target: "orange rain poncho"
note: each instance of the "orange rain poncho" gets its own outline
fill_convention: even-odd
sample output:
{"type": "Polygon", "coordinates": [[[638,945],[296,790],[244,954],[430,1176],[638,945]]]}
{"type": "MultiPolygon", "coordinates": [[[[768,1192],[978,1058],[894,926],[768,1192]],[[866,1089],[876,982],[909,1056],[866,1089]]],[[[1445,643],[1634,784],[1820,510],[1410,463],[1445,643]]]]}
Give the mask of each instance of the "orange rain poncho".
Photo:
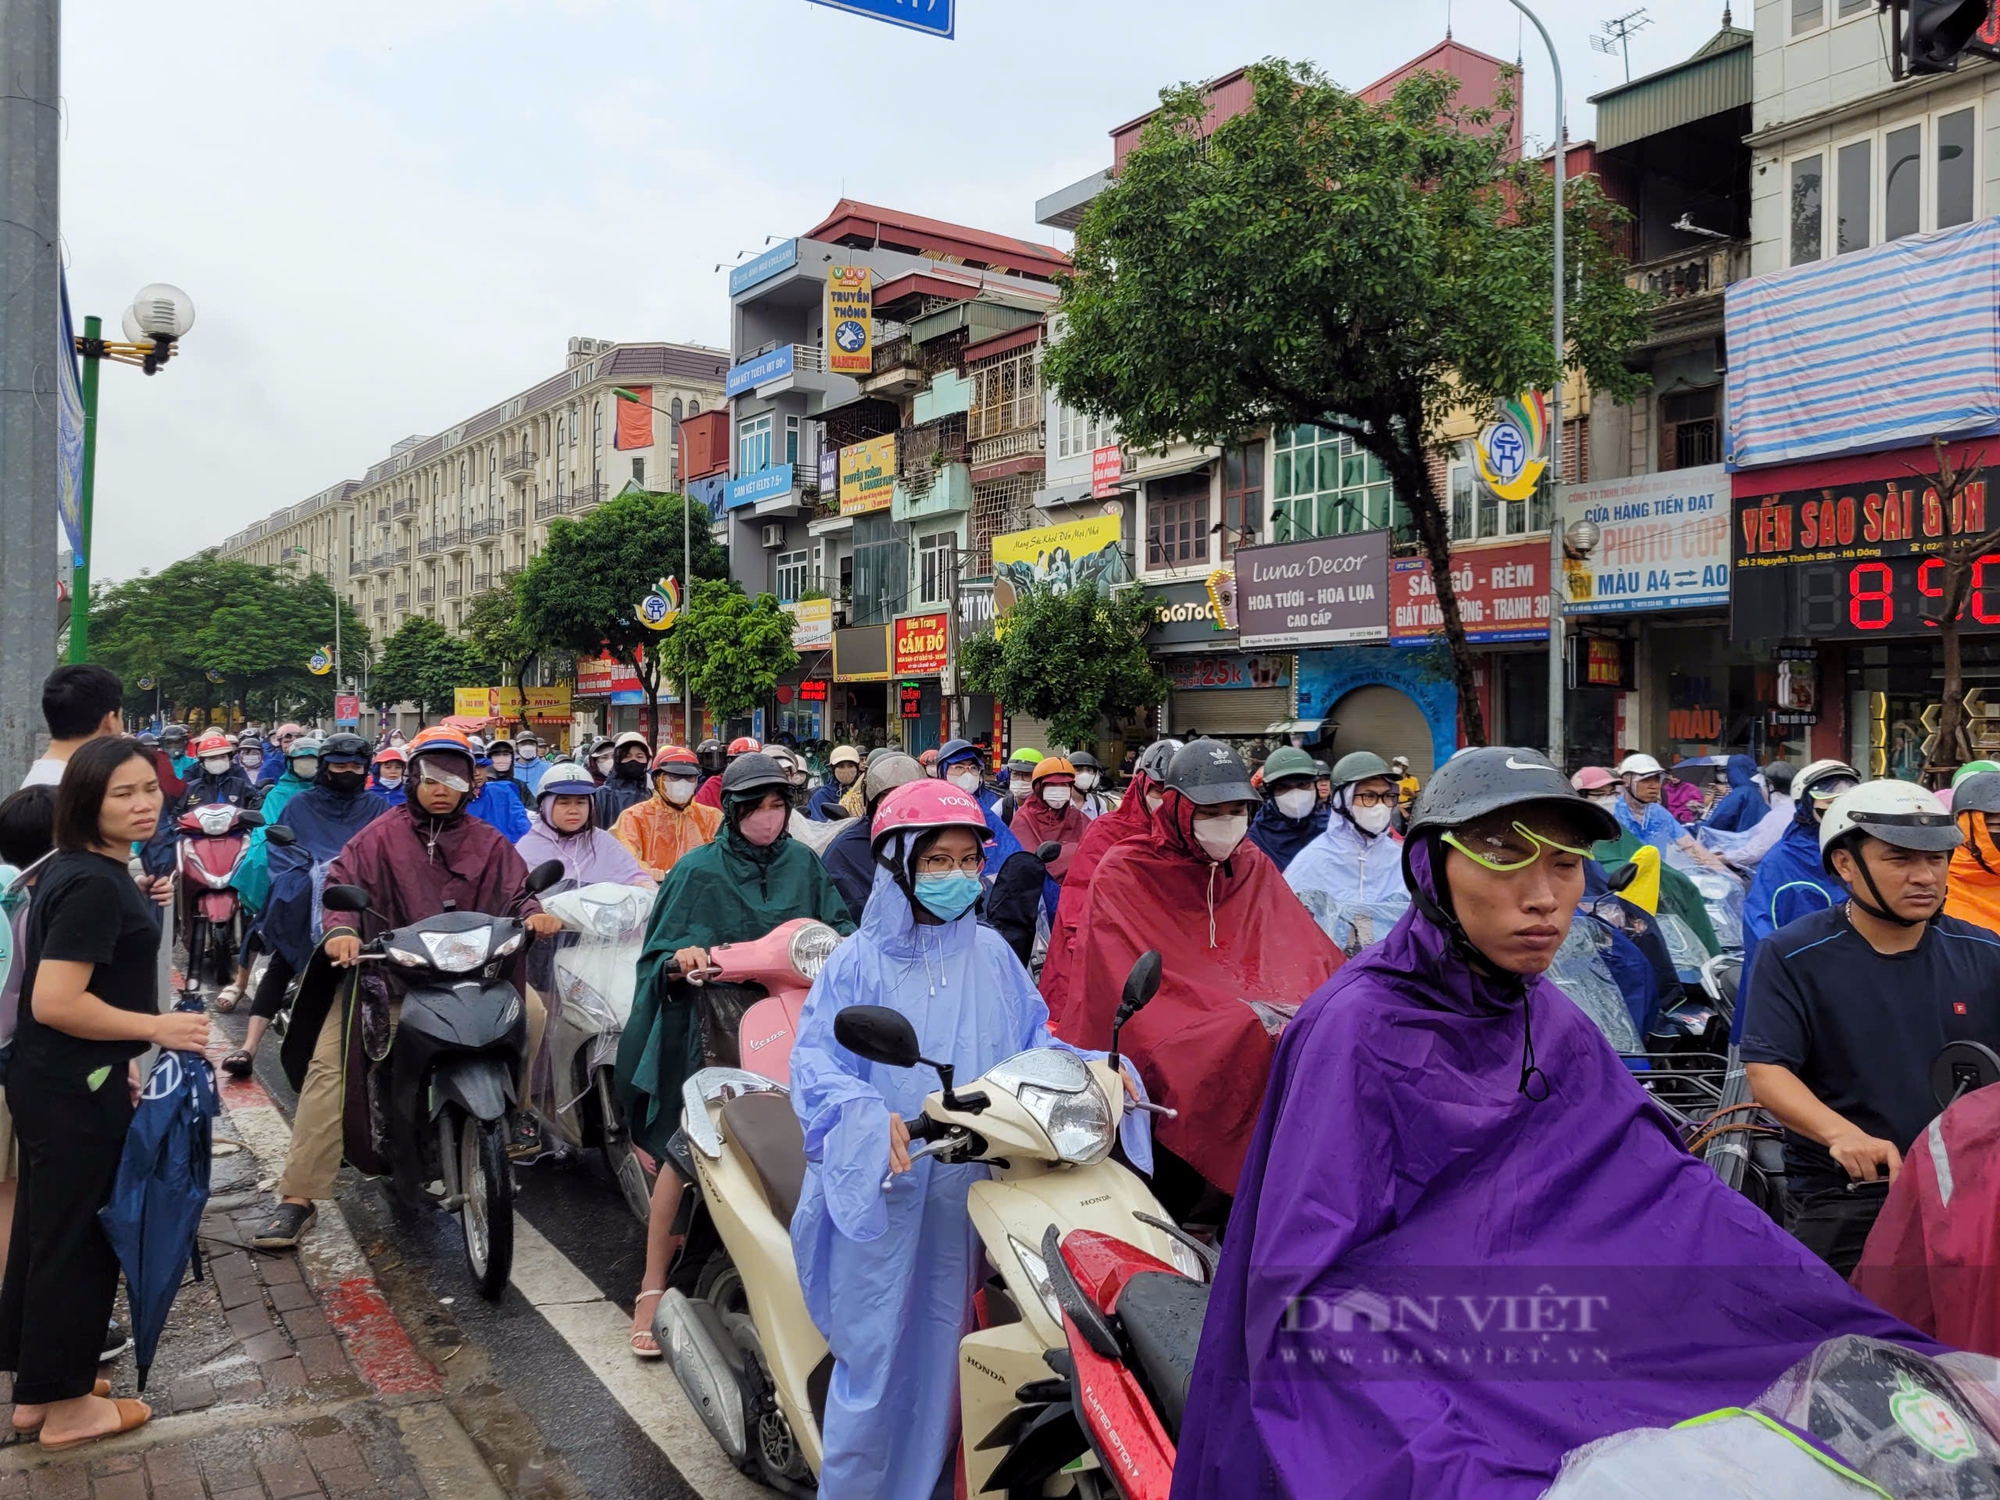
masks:
{"type": "Polygon", "coordinates": [[[2000,934],[2000,852],[1982,814],[1968,812],[1957,819],[1968,840],[1953,853],[1949,874],[1949,889],[1943,912],[2000,934]]]}
{"type": "Polygon", "coordinates": [[[655,792],[653,796],[626,809],[618,818],[612,831],[635,855],[643,866],[657,877],[663,877],[683,855],[713,840],[722,823],[722,811],[693,801],[679,808],[655,792]]]}

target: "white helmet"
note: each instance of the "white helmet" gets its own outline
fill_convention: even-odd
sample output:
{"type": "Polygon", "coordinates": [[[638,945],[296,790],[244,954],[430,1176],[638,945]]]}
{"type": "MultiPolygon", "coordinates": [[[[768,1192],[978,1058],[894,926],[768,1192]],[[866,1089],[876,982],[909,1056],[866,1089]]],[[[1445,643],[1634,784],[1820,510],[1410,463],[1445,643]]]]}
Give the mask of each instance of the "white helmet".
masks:
{"type": "Polygon", "coordinates": [[[1821,816],[1819,842],[1823,860],[1830,867],[1830,855],[1836,845],[1852,834],[1864,834],[1905,849],[1936,852],[1952,851],[1965,841],[1963,832],[1935,794],[1913,783],[1890,778],[1862,783],[1836,797],[1821,816]]]}
{"type": "Polygon", "coordinates": [[[1850,764],[1833,759],[1822,759],[1810,763],[1792,779],[1791,794],[1800,806],[1811,806],[1814,817],[1823,818],[1830,803],[1841,794],[1851,790],[1862,781],[1858,773],[1850,764]]]}
{"type": "Polygon", "coordinates": [[[1619,776],[1643,779],[1663,775],[1664,769],[1659,761],[1653,756],[1643,753],[1634,753],[1627,756],[1619,765],[1618,772],[1619,776]]]}

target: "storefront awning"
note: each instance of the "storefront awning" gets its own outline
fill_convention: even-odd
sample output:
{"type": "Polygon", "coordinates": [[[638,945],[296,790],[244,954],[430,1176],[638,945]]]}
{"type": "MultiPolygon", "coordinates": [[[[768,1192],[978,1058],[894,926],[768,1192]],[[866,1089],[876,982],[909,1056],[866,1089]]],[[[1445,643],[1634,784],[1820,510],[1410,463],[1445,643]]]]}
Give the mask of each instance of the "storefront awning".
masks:
{"type": "Polygon", "coordinates": [[[1159,467],[1146,469],[1143,473],[1127,471],[1122,482],[1129,486],[1170,478],[1204,469],[1216,462],[1219,455],[1210,454],[1190,457],[1170,462],[1163,462],[1159,467]]]}

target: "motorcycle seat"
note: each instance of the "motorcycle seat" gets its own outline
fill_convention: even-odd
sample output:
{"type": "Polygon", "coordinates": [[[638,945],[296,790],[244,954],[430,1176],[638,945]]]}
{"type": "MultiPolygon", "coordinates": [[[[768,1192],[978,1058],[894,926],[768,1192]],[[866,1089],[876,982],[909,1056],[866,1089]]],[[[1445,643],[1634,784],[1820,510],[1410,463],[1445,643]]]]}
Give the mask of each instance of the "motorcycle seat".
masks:
{"type": "Polygon", "coordinates": [[[782,1224],[789,1226],[801,1196],[806,1165],[802,1130],[788,1094],[752,1093],[725,1100],[720,1111],[725,1138],[740,1147],[756,1172],[772,1211],[782,1224]]]}
{"type": "Polygon", "coordinates": [[[1118,1297],[1116,1311],[1140,1373],[1158,1405],[1160,1417],[1170,1436],[1178,1441],[1204,1317],[1210,1297],[1210,1287],[1166,1272],[1145,1272],[1133,1276],[1118,1297]]]}

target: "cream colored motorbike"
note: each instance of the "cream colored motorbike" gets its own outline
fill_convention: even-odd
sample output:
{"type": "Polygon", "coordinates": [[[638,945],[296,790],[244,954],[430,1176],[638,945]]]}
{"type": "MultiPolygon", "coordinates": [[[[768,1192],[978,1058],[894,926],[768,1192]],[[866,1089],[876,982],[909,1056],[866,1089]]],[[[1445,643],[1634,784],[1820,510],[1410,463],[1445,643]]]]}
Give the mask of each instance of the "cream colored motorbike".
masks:
{"type": "MultiPolygon", "coordinates": [[[[1068,1494],[1075,1477],[1061,1472],[1024,1479],[1044,1445],[1033,1436],[1047,1403],[1034,1387],[1058,1378],[1068,1350],[1062,1311],[1040,1248],[1048,1231],[1091,1230],[1129,1242],[1194,1277],[1203,1274],[1206,1249],[1171,1227],[1144,1180],[1110,1157],[1126,1102],[1115,1059],[1092,1063],[1053,1046],[1006,1058],[967,1088],[956,1089],[952,1066],[923,1059],[908,1019],[888,1008],[854,1006],[836,1016],[835,1036],[856,1055],[887,1066],[933,1066],[942,1082],[911,1126],[912,1156],[988,1164],[991,1177],[971,1185],[968,1204],[993,1274],[981,1296],[985,1317],[960,1345],[961,1401],[969,1495],[982,1493],[1003,1463],[1011,1463],[1013,1493],[1068,1494]]],[[[697,1190],[723,1244],[701,1273],[693,1298],[670,1289],[655,1314],[654,1331],[692,1405],[734,1464],[784,1494],[812,1494],[822,1455],[820,1429],[833,1360],[805,1308],[788,1235],[804,1175],[803,1136],[784,1086],[741,1070],[707,1069],[687,1081],[683,1124],[697,1190]]],[[[1160,977],[1158,954],[1142,957],[1127,985],[1120,1024],[1151,998],[1160,977]]]]}

